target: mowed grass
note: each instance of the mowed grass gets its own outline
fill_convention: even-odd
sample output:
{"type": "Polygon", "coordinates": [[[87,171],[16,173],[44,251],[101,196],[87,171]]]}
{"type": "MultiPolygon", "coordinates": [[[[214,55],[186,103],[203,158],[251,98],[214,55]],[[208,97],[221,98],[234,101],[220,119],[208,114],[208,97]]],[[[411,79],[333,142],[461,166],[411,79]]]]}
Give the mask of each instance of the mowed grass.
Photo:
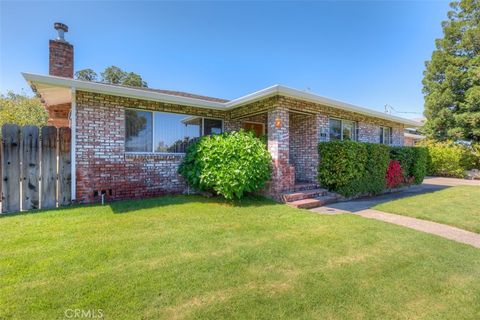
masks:
{"type": "Polygon", "coordinates": [[[377,205],[373,208],[381,211],[393,213],[446,224],[474,232],[480,233],[480,187],[476,186],[457,186],[430,193],[410,197],[396,200],[377,205]]]}
{"type": "Polygon", "coordinates": [[[353,215],[321,216],[261,199],[252,199],[233,205],[199,197],[177,196],[114,203],[106,206],[86,206],[0,218],[0,319],[61,319],[72,314],[64,311],[71,309],[101,311],[105,319],[428,319],[478,319],[480,315],[480,250],[435,236],[353,215]]]}

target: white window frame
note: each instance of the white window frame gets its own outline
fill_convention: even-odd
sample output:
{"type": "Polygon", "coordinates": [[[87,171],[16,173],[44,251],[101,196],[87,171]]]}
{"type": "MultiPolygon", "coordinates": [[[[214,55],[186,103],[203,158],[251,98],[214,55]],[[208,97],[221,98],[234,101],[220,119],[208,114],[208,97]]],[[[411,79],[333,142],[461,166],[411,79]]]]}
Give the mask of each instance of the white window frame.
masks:
{"type": "MultiPolygon", "coordinates": [[[[175,114],[188,116],[192,116],[196,117],[201,118],[201,133],[200,137],[204,136],[204,119],[221,120],[221,126],[222,134],[224,131],[224,120],[220,118],[210,117],[197,116],[188,114],[176,113],[172,112],[156,111],[148,110],[144,109],[127,107],[128,108],[124,108],[124,112],[127,110],[133,110],[138,111],[147,112],[151,113],[152,117],[152,128],[151,132],[152,136],[151,138],[152,142],[151,151],[140,152],[136,151],[126,151],[125,146],[127,137],[126,136],[126,132],[125,130],[124,148],[124,152],[128,154],[145,154],[168,155],[185,155],[185,153],[165,152],[157,152],[153,151],[155,148],[155,140],[154,142],[155,134],[154,130],[155,126],[155,113],[160,113],[175,114]]],[[[124,125],[126,128],[126,118],[124,115],[124,125]]]]}
{"type": "Polygon", "coordinates": [[[380,141],[379,142],[380,144],[391,145],[392,145],[393,141],[393,129],[392,127],[382,126],[380,128],[381,136],[382,136],[380,141]],[[388,129],[389,133],[388,138],[388,143],[385,142],[385,129],[388,129]]]}
{"type": "Polygon", "coordinates": [[[353,132],[354,138],[354,139],[348,141],[358,141],[358,125],[357,121],[352,120],[340,119],[342,118],[329,117],[329,127],[328,139],[331,141],[336,141],[334,140],[330,140],[330,120],[335,120],[340,121],[341,125],[340,136],[341,137],[339,141],[344,141],[343,133],[344,125],[344,121],[350,122],[354,124],[353,132]]]}

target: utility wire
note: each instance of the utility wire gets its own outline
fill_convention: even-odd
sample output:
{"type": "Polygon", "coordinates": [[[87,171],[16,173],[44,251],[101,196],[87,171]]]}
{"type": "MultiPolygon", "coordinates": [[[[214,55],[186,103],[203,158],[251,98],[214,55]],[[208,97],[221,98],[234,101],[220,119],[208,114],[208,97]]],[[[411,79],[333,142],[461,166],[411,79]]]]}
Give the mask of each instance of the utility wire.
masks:
{"type": "Polygon", "coordinates": [[[409,114],[423,114],[422,112],[418,112],[402,111],[398,111],[392,106],[388,104],[385,104],[385,113],[390,114],[392,114],[392,111],[396,113],[409,114]]]}

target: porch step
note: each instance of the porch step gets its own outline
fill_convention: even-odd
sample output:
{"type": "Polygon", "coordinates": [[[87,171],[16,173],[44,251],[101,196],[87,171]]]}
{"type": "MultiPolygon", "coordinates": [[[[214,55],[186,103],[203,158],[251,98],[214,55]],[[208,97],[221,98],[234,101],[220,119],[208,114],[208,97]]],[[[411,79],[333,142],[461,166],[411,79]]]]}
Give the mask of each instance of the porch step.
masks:
{"type": "Polygon", "coordinates": [[[327,204],[336,202],[340,197],[339,195],[328,193],[330,194],[320,196],[315,198],[309,198],[295,201],[287,202],[285,203],[288,205],[295,208],[304,209],[311,209],[316,207],[320,207],[327,204]]]}
{"type": "Polygon", "coordinates": [[[317,183],[305,182],[297,182],[294,186],[290,187],[288,191],[292,193],[309,190],[319,189],[319,185],[317,183]]]}
{"type": "Polygon", "coordinates": [[[316,188],[318,189],[313,189],[309,190],[299,191],[291,193],[284,193],[282,197],[284,202],[291,202],[306,199],[318,197],[322,196],[327,195],[328,191],[326,189],[320,188],[316,188]]]}

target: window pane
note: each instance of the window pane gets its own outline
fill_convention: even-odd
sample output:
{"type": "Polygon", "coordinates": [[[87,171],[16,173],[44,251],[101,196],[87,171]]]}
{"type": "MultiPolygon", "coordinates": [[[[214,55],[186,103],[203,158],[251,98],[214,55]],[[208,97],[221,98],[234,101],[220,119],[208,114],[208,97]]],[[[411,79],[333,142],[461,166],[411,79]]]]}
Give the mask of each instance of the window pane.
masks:
{"type": "Polygon", "coordinates": [[[388,127],[386,128],[385,128],[384,132],[385,136],[384,141],[386,141],[386,144],[390,145],[391,143],[391,129],[392,128],[388,127]]]}
{"type": "Polygon", "coordinates": [[[222,133],[222,120],[210,119],[205,118],[204,121],[204,135],[218,134],[222,133]]]}
{"type": "Polygon", "coordinates": [[[126,131],[125,148],[125,152],[152,152],[152,113],[147,111],[141,111],[125,109],[125,127],[126,131]]]}
{"type": "Polygon", "coordinates": [[[343,140],[351,140],[355,141],[355,122],[351,121],[343,121],[343,140]]]}
{"type": "Polygon", "coordinates": [[[340,140],[341,138],[341,121],[339,120],[334,119],[330,119],[330,140],[340,140]]]}
{"type": "Polygon", "coordinates": [[[154,127],[154,140],[155,152],[178,153],[184,153],[187,147],[200,136],[201,121],[201,117],[183,115],[166,113],[159,112],[155,112],[154,127]]]}
{"type": "Polygon", "coordinates": [[[392,128],[388,127],[380,127],[380,143],[384,144],[389,145],[392,143],[392,128]]]}

